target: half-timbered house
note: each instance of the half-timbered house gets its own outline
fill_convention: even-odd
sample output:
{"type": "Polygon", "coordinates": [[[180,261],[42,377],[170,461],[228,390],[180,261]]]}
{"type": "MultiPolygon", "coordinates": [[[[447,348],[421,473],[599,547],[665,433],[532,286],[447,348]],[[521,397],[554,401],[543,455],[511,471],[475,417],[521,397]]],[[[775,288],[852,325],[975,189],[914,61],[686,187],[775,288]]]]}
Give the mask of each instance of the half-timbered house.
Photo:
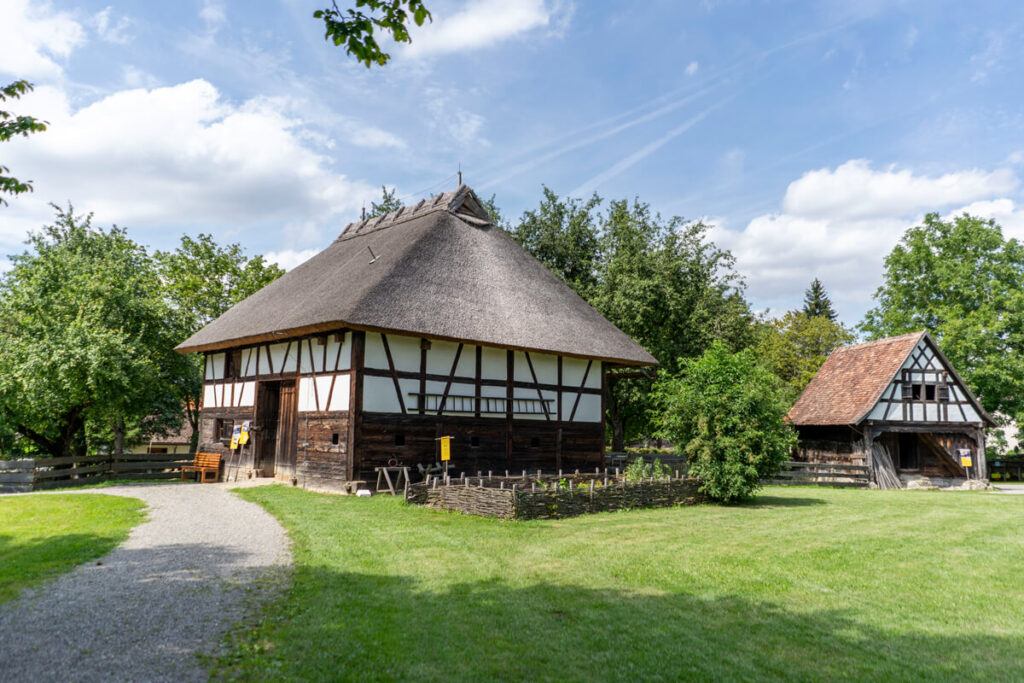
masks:
{"type": "Polygon", "coordinates": [[[495,225],[471,189],[465,186],[382,216],[350,224],[329,247],[228,311],[178,347],[178,351],[205,353],[205,377],[199,448],[226,453],[233,427],[246,419],[254,425],[253,438],[240,452],[241,472],[273,476],[314,488],[343,488],[347,482],[372,478],[374,468],[391,465],[428,467],[438,461],[438,437],[452,436],[451,466],[457,471],[583,468],[603,465],[605,435],[603,403],[604,376],[611,367],[654,365],[656,359],[604,318],[495,225]]]}
{"type": "Polygon", "coordinates": [[[985,478],[985,428],[994,424],[928,333],[919,332],[837,349],[829,356],[787,415],[800,436],[799,459],[811,462],[868,465],[877,481],[880,467],[892,468],[903,482],[915,477],[942,478],[985,478]],[[971,456],[972,471],[963,468],[961,456],[971,456]]]}

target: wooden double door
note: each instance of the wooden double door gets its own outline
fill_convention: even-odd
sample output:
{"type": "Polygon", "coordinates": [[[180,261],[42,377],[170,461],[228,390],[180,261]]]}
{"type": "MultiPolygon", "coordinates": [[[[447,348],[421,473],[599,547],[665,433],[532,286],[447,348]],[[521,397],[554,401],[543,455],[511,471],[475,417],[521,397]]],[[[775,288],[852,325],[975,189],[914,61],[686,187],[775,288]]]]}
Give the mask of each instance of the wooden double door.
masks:
{"type": "Polygon", "coordinates": [[[295,380],[290,381],[266,381],[258,383],[255,421],[258,428],[257,436],[255,469],[265,476],[289,477],[294,474],[296,459],[297,404],[295,380]]]}

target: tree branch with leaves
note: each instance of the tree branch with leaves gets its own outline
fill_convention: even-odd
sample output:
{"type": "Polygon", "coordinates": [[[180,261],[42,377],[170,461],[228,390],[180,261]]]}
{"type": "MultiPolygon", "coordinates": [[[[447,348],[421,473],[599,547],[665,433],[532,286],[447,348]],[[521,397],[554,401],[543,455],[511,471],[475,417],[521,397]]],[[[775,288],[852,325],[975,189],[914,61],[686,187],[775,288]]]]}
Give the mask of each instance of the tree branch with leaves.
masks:
{"type": "MultiPolygon", "coordinates": [[[[18,115],[0,109],[0,142],[6,142],[16,136],[27,136],[33,133],[45,131],[48,123],[30,116],[18,115]]],[[[8,204],[2,195],[6,194],[14,196],[34,190],[31,181],[23,181],[9,175],[9,167],[0,164],[0,207],[8,204]]],[[[33,89],[33,85],[22,79],[0,88],[0,103],[13,99],[18,99],[33,89]]]]}
{"type": "Polygon", "coordinates": [[[336,46],[344,46],[347,53],[369,68],[374,64],[384,66],[392,57],[383,50],[374,35],[375,29],[390,35],[396,43],[410,43],[409,26],[413,23],[421,27],[426,20],[433,19],[421,0],[356,0],[354,9],[341,10],[334,1],[331,7],[315,11],[313,17],[325,21],[325,39],[333,41],[336,46]]]}

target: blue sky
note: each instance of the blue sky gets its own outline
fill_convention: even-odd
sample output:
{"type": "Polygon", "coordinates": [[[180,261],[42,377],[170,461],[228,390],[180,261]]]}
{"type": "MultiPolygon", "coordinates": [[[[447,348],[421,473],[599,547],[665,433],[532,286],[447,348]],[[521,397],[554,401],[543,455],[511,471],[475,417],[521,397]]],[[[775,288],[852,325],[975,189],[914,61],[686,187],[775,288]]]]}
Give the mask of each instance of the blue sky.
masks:
{"type": "Polygon", "coordinates": [[[734,253],[755,307],[778,312],[797,306],[810,279],[821,277],[846,322],[858,322],[881,278],[882,260],[904,231],[930,210],[948,215],[963,210],[997,219],[1010,236],[1024,237],[1021,186],[1024,158],[1021,28],[1024,4],[1001,2],[807,2],[729,1],[625,3],[559,0],[427,0],[435,21],[414,33],[412,46],[393,46],[390,65],[368,70],[325,41],[310,2],[36,2],[0,0],[0,78],[29,78],[38,88],[16,108],[50,120],[50,131],[0,148],[0,162],[35,182],[35,192],[0,210],[0,254],[19,252],[26,233],[52,218],[51,201],[94,213],[97,224],[126,226],[135,238],[156,248],[172,248],[182,233],[210,232],[291,266],[328,244],[387,183],[408,202],[455,186],[455,172],[513,217],[538,204],[543,183],[559,194],[639,197],[661,213],[712,222],[714,240],[734,253]]]}

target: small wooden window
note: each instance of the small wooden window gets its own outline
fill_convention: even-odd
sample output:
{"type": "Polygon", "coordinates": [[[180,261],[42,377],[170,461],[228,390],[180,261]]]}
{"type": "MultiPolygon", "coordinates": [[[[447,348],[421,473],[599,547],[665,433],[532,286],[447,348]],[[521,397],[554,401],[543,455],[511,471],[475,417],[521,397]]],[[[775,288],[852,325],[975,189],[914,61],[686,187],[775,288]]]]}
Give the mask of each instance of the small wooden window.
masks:
{"type": "Polygon", "coordinates": [[[338,445],[339,443],[339,433],[332,433],[331,441],[332,445],[338,445]]]}
{"type": "Polygon", "coordinates": [[[918,383],[911,384],[911,399],[916,401],[921,399],[922,393],[922,384],[918,383]]]}
{"type": "Polygon", "coordinates": [[[394,446],[405,446],[406,443],[405,434],[401,432],[397,432],[394,436],[394,446]]]}
{"type": "Polygon", "coordinates": [[[936,396],[936,384],[927,384],[924,386],[925,390],[925,401],[934,401],[936,396]]]}
{"type": "Polygon", "coordinates": [[[225,379],[236,378],[240,377],[242,372],[241,363],[241,349],[232,351],[225,354],[225,362],[224,375],[225,379]]]}
{"type": "Polygon", "coordinates": [[[471,436],[470,441],[470,446],[473,448],[478,448],[480,445],[480,440],[479,436],[471,436]]]}
{"type": "Polygon", "coordinates": [[[941,402],[948,402],[950,399],[950,392],[948,384],[939,384],[938,387],[938,400],[941,402]]]}
{"type": "Polygon", "coordinates": [[[215,426],[217,439],[229,441],[232,438],[234,426],[234,421],[226,419],[217,419],[215,426]]]}
{"type": "Polygon", "coordinates": [[[531,440],[531,448],[539,448],[540,444],[540,440],[539,437],[532,437],[531,440]]]}

